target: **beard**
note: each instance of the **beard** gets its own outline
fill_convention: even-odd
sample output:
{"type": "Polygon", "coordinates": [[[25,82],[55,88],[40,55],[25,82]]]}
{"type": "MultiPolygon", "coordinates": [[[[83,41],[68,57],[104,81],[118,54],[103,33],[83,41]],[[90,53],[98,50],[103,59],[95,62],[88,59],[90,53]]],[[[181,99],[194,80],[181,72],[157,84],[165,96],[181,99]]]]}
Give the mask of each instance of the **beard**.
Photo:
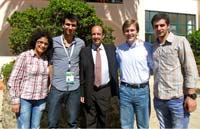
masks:
{"type": "Polygon", "coordinates": [[[167,36],[169,32],[167,31],[162,31],[164,32],[157,33],[157,37],[162,38],[166,37],[167,36]]]}

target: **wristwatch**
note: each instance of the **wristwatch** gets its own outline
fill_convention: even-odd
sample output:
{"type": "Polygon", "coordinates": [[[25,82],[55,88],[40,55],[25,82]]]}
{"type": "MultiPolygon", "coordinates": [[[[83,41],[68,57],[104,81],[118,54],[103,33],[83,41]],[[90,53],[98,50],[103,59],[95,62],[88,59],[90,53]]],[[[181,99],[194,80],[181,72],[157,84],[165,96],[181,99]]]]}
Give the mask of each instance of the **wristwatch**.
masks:
{"type": "Polygon", "coordinates": [[[188,94],[185,96],[192,98],[194,101],[197,97],[197,94],[195,93],[193,94],[188,94]]]}

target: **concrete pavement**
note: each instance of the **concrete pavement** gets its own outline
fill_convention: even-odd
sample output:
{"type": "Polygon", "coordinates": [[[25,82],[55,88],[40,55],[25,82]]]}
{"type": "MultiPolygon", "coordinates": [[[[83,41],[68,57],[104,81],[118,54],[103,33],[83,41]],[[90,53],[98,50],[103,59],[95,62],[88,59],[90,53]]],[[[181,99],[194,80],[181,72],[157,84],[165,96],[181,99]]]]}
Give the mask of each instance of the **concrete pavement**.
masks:
{"type": "MultiPolygon", "coordinates": [[[[189,127],[189,129],[200,129],[200,123],[199,125],[200,115],[200,80],[199,80],[197,92],[198,96],[197,99],[197,103],[198,105],[196,111],[195,111],[192,113],[191,114],[190,122],[189,127]]],[[[151,100],[151,110],[150,125],[150,129],[157,129],[159,128],[159,124],[157,119],[156,116],[154,109],[152,100],[153,98],[153,80],[152,76],[150,80],[150,84],[151,100]]],[[[2,105],[3,95],[3,91],[0,87],[0,129],[2,129],[2,105]]]]}

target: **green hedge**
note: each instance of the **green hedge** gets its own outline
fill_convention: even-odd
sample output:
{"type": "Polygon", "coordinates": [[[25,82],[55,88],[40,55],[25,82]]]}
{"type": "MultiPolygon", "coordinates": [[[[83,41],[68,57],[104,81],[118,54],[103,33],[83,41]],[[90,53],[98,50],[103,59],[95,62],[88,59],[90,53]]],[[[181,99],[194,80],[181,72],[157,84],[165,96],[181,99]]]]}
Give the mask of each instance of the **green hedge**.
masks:
{"type": "Polygon", "coordinates": [[[200,65],[200,29],[198,30],[196,30],[192,32],[192,33],[188,35],[188,39],[191,45],[191,47],[193,51],[197,65],[200,65]]]}
{"type": "Polygon", "coordinates": [[[1,75],[3,75],[4,82],[8,82],[7,81],[11,73],[14,63],[14,61],[11,62],[2,66],[1,71],[1,75]]]}
{"type": "Polygon", "coordinates": [[[11,34],[9,37],[10,40],[9,45],[10,49],[13,54],[18,54],[26,50],[26,49],[28,45],[27,43],[29,35],[36,29],[40,28],[47,30],[48,30],[53,33],[51,34],[54,36],[58,35],[62,33],[61,22],[62,17],[67,13],[74,14],[78,16],[80,20],[76,35],[81,38],[88,44],[91,42],[90,30],[92,25],[97,24],[99,24],[103,26],[104,30],[106,36],[104,40],[105,43],[112,43],[114,39],[112,35],[113,29],[104,25],[100,18],[97,17],[94,7],[90,6],[87,2],[83,2],[80,0],[49,0],[49,4],[46,8],[42,8],[40,9],[31,7],[21,12],[16,12],[7,19],[12,28],[11,34]]]}

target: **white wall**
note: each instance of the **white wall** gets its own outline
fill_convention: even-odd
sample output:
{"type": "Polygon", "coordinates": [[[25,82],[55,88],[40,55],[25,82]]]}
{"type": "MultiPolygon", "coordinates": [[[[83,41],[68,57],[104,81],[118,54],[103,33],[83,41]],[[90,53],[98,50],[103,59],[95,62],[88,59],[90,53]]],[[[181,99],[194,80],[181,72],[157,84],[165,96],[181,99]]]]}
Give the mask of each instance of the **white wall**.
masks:
{"type": "Polygon", "coordinates": [[[1,16],[0,25],[0,31],[1,31],[3,27],[3,23],[4,25],[7,23],[4,23],[4,18],[6,13],[5,12],[7,8],[8,4],[9,3],[5,0],[1,0],[0,3],[1,6],[0,11],[0,18],[1,16]]]}
{"type": "Polygon", "coordinates": [[[144,5],[145,9],[148,10],[164,11],[169,12],[174,12],[190,14],[196,14],[198,11],[198,0],[145,0],[144,5]]]}
{"type": "Polygon", "coordinates": [[[12,13],[13,15],[13,12],[17,10],[18,8],[19,10],[19,7],[23,5],[23,2],[22,2],[18,5],[17,6],[13,6],[11,3],[11,0],[0,0],[0,7],[1,5],[0,12],[0,18],[1,16],[0,25],[0,31],[5,27],[9,26],[8,25],[8,22],[6,22],[7,17],[11,15],[12,13]],[[12,10],[8,9],[11,8],[12,8],[12,10]]]}
{"type": "Polygon", "coordinates": [[[145,10],[159,11],[168,12],[179,13],[188,14],[192,14],[196,15],[196,20],[197,30],[198,28],[198,0],[144,0],[144,4],[145,10]]]}
{"type": "Polygon", "coordinates": [[[145,40],[145,7],[144,6],[145,2],[142,0],[140,0],[140,4],[139,4],[137,13],[138,15],[138,20],[140,28],[139,34],[138,37],[143,40],[145,40]]]}

